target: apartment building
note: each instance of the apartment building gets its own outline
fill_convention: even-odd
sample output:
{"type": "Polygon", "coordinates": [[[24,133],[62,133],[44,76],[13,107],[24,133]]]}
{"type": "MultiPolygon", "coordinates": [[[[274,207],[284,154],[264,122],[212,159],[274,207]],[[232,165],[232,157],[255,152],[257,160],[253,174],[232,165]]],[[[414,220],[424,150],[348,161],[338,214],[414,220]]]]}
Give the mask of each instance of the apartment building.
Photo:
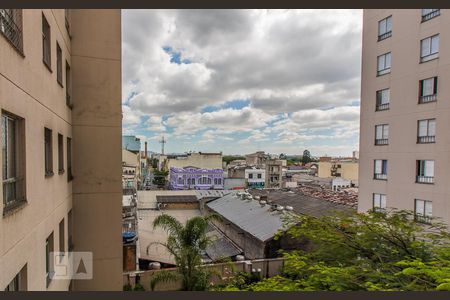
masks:
{"type": "Polygon", "coordinates": [[[359,201],[358,210],[362,212],[372,208],[381,209],[392,207],[415,211],[416,221],[428,223],[432,217],[437,217],[446,222],[450,223],[450,190],[448,182],[450,182],[450,136],[447,131],[450,126],[450,11],[442,9],[414,9],[406,10],[364,10],[363,24],[360,150],[359,187],[359,201]]]}
{"type": "Polygon", "coordinates": [[[0,290],[122,290],[121,193],[121,19],[120,10],[104,10],[0,9],[0,98],[2,142],[1,160],[2,164],[2,194],[0,224],[0,290]],[[50,253],[54,251],[86,251],[92,254],[93,276],[91,280],[69,280],[55,279],[55,266],[50,253]]]}

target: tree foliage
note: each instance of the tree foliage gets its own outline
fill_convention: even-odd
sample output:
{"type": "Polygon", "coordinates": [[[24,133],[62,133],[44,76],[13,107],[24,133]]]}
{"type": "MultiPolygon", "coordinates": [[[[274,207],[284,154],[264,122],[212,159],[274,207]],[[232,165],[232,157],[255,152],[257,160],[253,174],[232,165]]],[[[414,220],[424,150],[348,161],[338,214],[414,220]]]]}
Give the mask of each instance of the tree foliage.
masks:
{"type": "Polygon", "coordinates": [[[168,233],[168,237],[166,243],[161,243],[174,258],[178,272],[160,271],[151,279],[151,288],[153,291],[157,283],[182,280],[182,289],[187,291],[204,290],[208,287],[208,279],[212,274],[206,268],[202,268],[201,254],[212,240],[206,234],[209,219],[218,218],[218,215],[210,215],[206,217],[197,216],[190,219],[183,225],[176,219],[169,215],[164,214],[157,217],[153,223],[154,228],[160,227],[168,233]]]}
{"type": "Polygon", "coordinates": [[[166,184],[166,178],[168,175],[168,171],[162,171],[164,170],[158,171],[160,170],[155,170],[153,171],[154,175],[153,184],[157,185],[159,187],[164,187],[166,184]]]}
{"type": "MultiPolygon", "coordinates": [[[[308,252],[296,251],[283,253],[286,260],[281,275],[243,286],[239,286],[241,290],[256,291],[345,291],[356,290],[379,291],[413,291],[450,290],[450,237],[445,225],[437,222],[425,226],[414,221],[413,212],[392,210],[387,212],[372,212],[365,214],[356,213],[318,218],[303,216],[295,217],[297,224],[288,230],[288,234],[296,238],[305,237],[312,242],[312,250],[308,252]]],[[[238,285],[232,284],[222,290],[232,290],[238,285]]]]}

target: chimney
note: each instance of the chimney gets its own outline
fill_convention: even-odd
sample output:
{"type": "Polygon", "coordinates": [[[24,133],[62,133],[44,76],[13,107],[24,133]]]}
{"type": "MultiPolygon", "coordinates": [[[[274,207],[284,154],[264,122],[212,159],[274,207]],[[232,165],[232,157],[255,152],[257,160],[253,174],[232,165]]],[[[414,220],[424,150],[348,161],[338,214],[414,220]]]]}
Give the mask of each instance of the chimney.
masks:
{"type": "Polygon", "coordinates": [[[147,159],[147,141],[145,141],[145,151],[144,158],[147,159]]]}

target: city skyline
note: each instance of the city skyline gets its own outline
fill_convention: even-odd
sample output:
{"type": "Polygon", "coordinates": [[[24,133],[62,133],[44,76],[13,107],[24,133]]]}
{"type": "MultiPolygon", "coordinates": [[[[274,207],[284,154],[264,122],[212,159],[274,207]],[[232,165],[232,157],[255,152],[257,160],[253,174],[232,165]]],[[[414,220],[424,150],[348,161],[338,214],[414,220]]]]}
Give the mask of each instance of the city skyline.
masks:
{"type": "Polygon", "coordinates": [[[123,86],[123,133],[137,136],[148,143],[149,151],[160,152],[159,140],[163,134],[167,140],[166,152],[207,151],[228,154],[243,154],[261,150],[274,153],[301,154],[306,148],[314,155],[348,156],[359,147],[359,120],[361,28],[362,19],[360,10],[284,10],[280,11],[262,10],[208,11],[178,10],[124,11],[122,28],[123,86]]]}

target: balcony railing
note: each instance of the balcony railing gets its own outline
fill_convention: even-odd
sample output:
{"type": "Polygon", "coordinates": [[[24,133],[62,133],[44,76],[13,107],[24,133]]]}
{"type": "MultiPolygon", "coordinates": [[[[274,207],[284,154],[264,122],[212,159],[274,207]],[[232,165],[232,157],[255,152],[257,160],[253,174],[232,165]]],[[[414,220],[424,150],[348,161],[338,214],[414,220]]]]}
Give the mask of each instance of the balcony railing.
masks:
{"type": "Polygon", "coordinates": [[[391,68],[390,67],[385,69],[379,70],[377,72],[377,76],[381,76],[387,74],[391,72],[391,68]]]}
{"type": "Polygon", "coordinates": [[[379,180],[387,180],[387,174],[383,173],[374,173],[374,179],[379,180]]]}
{"type": "Polygon", "coordinates": [[[417,143],[422,144],[431,143],[435,143],[435,137],[434,135],[432,136],[419,136],[417,139],[417,143]]]}
{"type": "Polygon", "coordinates": [[[439,57],[439,53],[437,52],[438,53],[433,53],[425,56],[421,56],[420,61],[421,63],[425,62],[435,59],[439,57]]]}
{"type": "Polygon", "coordinates": [[[376,111],[381,111],[390,109],[389,108],[389,103],[386,103],[382,104],[377,104],[376,107],[376,111]]]}
{"type": "Polygon", "coordinates": [[[431,224],[432,218],[433,217],[427,216],[416,214],[414,218],[416,222],[427,224],[431,224]]]}
{"type": "Polygon", "coordinates": [[[382,213],[386,213],[386,208],[380,207],[373,207],[373,210],[376,212],[382,213]]]}
{"type": "Polygon", "coordinates": [[[420,176],[416,176],[416,182],[419,183],[433,184],[434,182],[434,176],[424,176],[418,175],[420,176]]]}
{"type": "Polygon", "coordinates": [[[440,15],[440,9],[438,9],[436,10],[431,12],[427,14],[422,16],[422,22],[425,22],[431,19],[440,15]]]}
{"type": "Polygon", "coordinates": [[[375,139],[375,145],[388,145],[388,140],[387,138],[385,139],[375,139]]]}
{"type": "Polygon", "coordinates": [[[23,48],[22,25],[22,14],[21,9],[0,9],[0,33],[4,35],[7,40],[23,55],[23,48]]]}
{"type": "Polygon", "coordinates": [[[433,95],[420,96],[419,98],[419,102],[420,104],[432,102],[437,101],[437,94],[433,94],[433,95]]]}
{"type": "Polygon", "coordinates": [[[388,31],[390,32],[387,32],[378,36],[378,41],[381,41],[388,38],[392,36],[392,31],[388,31]]]}

